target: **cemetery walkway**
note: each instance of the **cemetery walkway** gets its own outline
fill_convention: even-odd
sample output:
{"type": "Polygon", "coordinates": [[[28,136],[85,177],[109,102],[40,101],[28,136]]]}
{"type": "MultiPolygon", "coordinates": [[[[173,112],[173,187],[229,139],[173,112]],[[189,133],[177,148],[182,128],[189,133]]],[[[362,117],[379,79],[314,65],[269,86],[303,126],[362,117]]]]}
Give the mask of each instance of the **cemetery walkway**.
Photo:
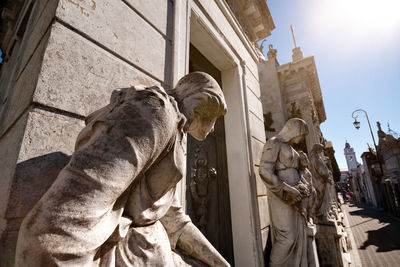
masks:
{"type": "Polygon", "coordinates": [[[362,267],[379,266],[385,267],[400,266],[400,218],[397,218],[385,212],[380,211],[377,209],[362,205],[346,204],[348,205],[343,205],[345,211],[346,211],[351,230],[353,234],[357,249],[361,260],[362,267]]]}

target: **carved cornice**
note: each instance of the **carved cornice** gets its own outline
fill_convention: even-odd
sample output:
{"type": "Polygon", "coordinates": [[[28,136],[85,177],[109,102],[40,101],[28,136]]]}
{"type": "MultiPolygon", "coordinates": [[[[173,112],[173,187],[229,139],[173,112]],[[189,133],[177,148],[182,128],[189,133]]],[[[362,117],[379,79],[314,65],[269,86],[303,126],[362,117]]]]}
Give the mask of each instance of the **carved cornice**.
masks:
{"type": "Polygon", "coordinates": [[[266,2],[266,0],[226,0],[226,1],[237,17],[248,36],[251,41],[256,42],[270,35],[275,26],[274,22],[266,2]]]}
{"type": "MultiPolygon", "coordinates": [[[[314,104],[318,117],[319,123],[323,123],[326,119],[326,115],[322,95],[318,76],[314,58],[312,55],[303,59],[293,62],[278,66],[277,69],[280,81],[283,87],[292,86],[296,84],[306,84],[306,87],[301,86],[306,89],[309,88],[313,99],[314,104]]],[[[302,92],[299,92],[300,95],[302,92]]]]}

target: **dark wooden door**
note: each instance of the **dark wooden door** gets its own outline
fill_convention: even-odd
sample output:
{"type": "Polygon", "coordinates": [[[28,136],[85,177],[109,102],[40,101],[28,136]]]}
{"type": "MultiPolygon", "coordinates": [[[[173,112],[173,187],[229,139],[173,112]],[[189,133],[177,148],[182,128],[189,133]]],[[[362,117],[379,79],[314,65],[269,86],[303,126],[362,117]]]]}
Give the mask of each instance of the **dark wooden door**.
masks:
{"type": "MultiPolygon", "coordinates": [[[[193,222],[203,233],[207,238],[233,267],[234,263],[230,205],[226,152],[224,118],[220,117],[217,121],[213,132],[203,141],[198,141],[188,134],[187,161],[186,193],[187,205],[187,211],[193,222]]],[[[189,67],[189,72],[202,71],[207,73],[214,77],[222,88],[220,71],[207,60],[193,45],[190,46],[189,67]]]]}

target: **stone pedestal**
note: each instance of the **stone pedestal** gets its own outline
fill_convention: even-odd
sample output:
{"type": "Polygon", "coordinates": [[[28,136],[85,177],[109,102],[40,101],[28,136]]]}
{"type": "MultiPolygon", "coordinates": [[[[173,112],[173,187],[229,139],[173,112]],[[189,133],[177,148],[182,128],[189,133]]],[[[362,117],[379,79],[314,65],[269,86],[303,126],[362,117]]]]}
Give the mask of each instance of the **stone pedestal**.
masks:
{"type": "Polygon", "coordinates": [[[334,225],[317,225],[316,243],[318,252],[318,256],[320,265],[326,267],[349,267],[351,264],[350,258],[348,257],[346,241],[346,237],[342,226],[334,225]]]}
{"type": "Polygon", "coordinates": [[[309,267],[317,267],[321,266],[319,265],[317,249],[315,239],[316,234],[317,230],[316,225],[308,225],[307,228],[307,238],[308,236],[307,243],[307,249],[308,253],[307,255],[308,259],[309,267]]]}

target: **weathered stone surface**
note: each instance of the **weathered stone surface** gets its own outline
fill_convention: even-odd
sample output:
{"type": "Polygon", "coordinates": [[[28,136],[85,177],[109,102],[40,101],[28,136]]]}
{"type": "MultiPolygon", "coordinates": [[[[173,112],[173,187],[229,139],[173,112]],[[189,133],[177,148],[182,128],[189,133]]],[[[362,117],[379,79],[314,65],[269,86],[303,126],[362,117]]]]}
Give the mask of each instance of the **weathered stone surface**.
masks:
{"type": "Polygon", "coordinates": [[[24,46],[22,52],[21,66],[19,70],[19,74],[21,72],[27,63],[32,54],[39,43],[44,36],[53,20],[58,4],[58,0],[41,0],[36,2],[32,11],[32,16],[27,28],[26,32],[24,36],[24,46]]]}
{"type": "Polygon", "coordinates": [[[254,169],[256,179],[257,195],[258,196],[263,196],[267,195],[267,190],[264,182],[261,177],[259,173],[259,167],[257,166],[255,166],[254,169]]]}
{"type": "MultiPolygon", "coordinates": [[[[275,136],[268,140],[264,146],[263,153],[260,163],[260,175],[266,183],[268,190],[268,202],[266,197],[259,197],[259,199],[265,198],[265,203],[268,203],[271,223],[272,246],[270,261],[270,265],[275,266],[298,266],[305,267],[309,265],[307,257],[308,251],[308,247],[307,226],[305,218],[308,218],[303,212],[303,200],[307,199],[310,195],[309,184],[302,179],[300,172],[300,156],[291,145],[301,142],[308,133],[307,123],[300,119],[290,119],[286,123],[282,130],[275,136]]],[[[263,203],[259,201],[260,209],[260,216],[263,216],[261,209],[263,203]]],[[[261,227],[265,227],[266,224],[261,223],[261,227]]]]}
{"type": "Polygon", "coordinates": [[[4,133],[5,130],[22,114],[24,110],[28,107],[32,100],[32,95],[35,89],[39,73],[41,68],[42,60],[48,39],[49,33],[47,33],[42,39],[39,45],[36,49],[34,53],[27,64],[24,70],[18,78],[14,86],[11,90],[8,90],[7,100],[3,108],[3,112],[0,115],[0,134],[4,133]]]}
{"type": "Polygon", "coordinates": [[[107,104],[109,100],[109,96],[113,90],[138,84],[142,84],[146,86],[158,83],[140,71],[122,61],[89,41],[78,34],[69,30],[60,24],[56,23],[53,26],[51,35],[49,42],[43,61],[43,66],[34,96],[34,101],[63,110],[86,116],[95,110],[107,104]]]}
{"type": "Polygon", "coordinates": [[[251,140],[253,156],[255,166],[259,166],[259,161],[260,161],[263,149],[264,143],[253,137],[252,136],[251,140]]]}
{"type": "Polygon", "coordinates": [[[0,247],[0,258],[1,266],[14,266],[15,247],[17,239],[17,235],[22,219],[27,213],[36,203],[52,183],[60,170],[64,167],[68,160],[67,154],[72,152],[74,145],[74,139],[79,131],[83,126],[83,121],[74,119],[60,115],[45,111],[35,109],[26,112],[0,141],[0,157],[7,160],[0,161],[1,166],[0,179],[1,182],[0,191],[1,200],[1,216],[6,220],[6,228],[2,235],[0,247]],[[20,162],[15,167],[16,161],[20,162]]]}
{"type": "Polygon", "coordinates": [[[55,16],[60,19],[114,52],[137,66],[139,66],[159,79],[168,83],[170,83],[171,43],[167,40],[122,1],[98,1],[86,0],[82,1],[74,0],[61,0],[55,16]]]}
{"type": "MultiPolygon", "coordinates": [[[[249,112],[249,122],[250,132],[252,136],[256,138],[261,142],[265,140],[265,133],[263,120],[255,115],[251,112],[249,112]]],[[[255,159],[257,162],[259,158],[255,158],[255,159]]]]}
{"type": "Polygon", "coordinates": [[[313,225],[307,225],[307,230],[308,240],[307,247],[308,257],[308,261],[309,267],[319,267],[318,253],[317,251],[315,237],[317,231],[317,227],[314,223],[313,225]]]}
{"type": "MultiPolygon", "coordinates": [[[[49,189],[26,216],[21,226],[16,253],[16,266],[41,266],[45,260],[47,265],[54,265],[67,259],[70,265],[91,265],[100,261],[102,265],[108,265],[112,259],[117,266],[127,263],[142,266],[152,265],[163,266],[174,266],[172,249],[177,246],[194,258],[212,266],[230,266],[184,213],[176,194],[176,186],[186,172],[186,132],[199,140],[204,140],[212,130],[217,118],[226,113],[226,105],[222,91],[217,83],[209,74],[194,72],[183,77],[174,90],[168,91],[158,86],[147,88],[137,86],[114,91],[109,104],[88,116],[85,121],[86,125],[79,134],[69,163],[62,169],[49,189]]],[[[35,184],[24,175],[32,166],[50,168],[53,172],[65,163],[68,157],[59,151],[71,152],[75,133],[74,128],[80,128],[82,121],[66,126],[61,122],[60,126],[53,122],[51,127],[46,123],[54,117],[51,112],[36,111],[31,113],[34,118],[28,124],[21,152],[21,179],[16,179],[15,191],[18,195],[29,190],[26,183],[35,184]],[[48,140],[57,140],[62,146],[56,146],[48,140]],[[33,142],[39,147],[31,150],[33,142]]],[[[10,216],[23,216],[24,210],[15,208],[10,216]]],[[[48,185],[53,177],[46,177],[39,183],[48,185]]],[[[42,174],[38,170],[33,176],[42,174]]]]}
{"type": "Polygon", "coordinates": [[[260,228],[263,229],[269,225],[270,225],[269,213],[268,206],[268,200],[267,196],[259,196],[258,198],[258,202],[260,218],[260,228]]]}
{"type": "Polygon", "coordinates": [[[261,230],[261,235],[263,250],[265,254],[267,246],[269,232],[270,228],[268,227],[267,227],[261,230]]]}
{"type": "Polygon", "coordinates": [[[0,244],[0,262],[2,267],[13,267],[14,265],[15,250],[18,236],[18,232],[16,231],[9,231],[1,233],[0,244]]]}
{"type": "Polygon", "coordinates": [[[141,14],[147,19],[160,31],[171,39],[172,39],[173,25],[173,0],[154,0],[150,1],[146,0],[126,0],[131,5],[141,14]]]}
{"type": "MultiPolygon", "coordinates": [[[[18,157],[19,153],[19,149],[24,135],[24,131],[27,119],[27,114],[24,114],[12,127],[5,135],[0,138],[0,192],[0,220],[5,218],[5,214],[7,206],[9,202],[9,195],[14,175],[15,167],[18,157]]],[[[0,230],[4,230],[5,224],[0,230]]]]}
{"type": "Polygon", "coordinates": [[[349,267],[350,265],[344,257],[344,249],[342,245],[342,240],[343,236],[338,226],[332,225],[317,225],[316,242],[319,262],[321,266],[328,266],[349,267]]]}
{"type": "Polygon", "coordinates": [[[26,127],[23,141],[18,159],[18,163],[21,163],[31,159],[52,153],[60,152],[69,155],[73,152],[75,144],[75,140],[79,132],[84,126],[84,122],[81,120],[38,109],[33,109],[29,114],[28,122],[26,127]]]}
{"type": "Polygon", "coordinates": [[[247,99],[249,110],[253,112],[255,114],[260,118],[263,118],[263,110],[261,101],[259,97],[254,94],[252,90],[248,89],[247,90],[247,99]]]}
{"type": "Polygon", "coordinates": [[[246,84],[249,90],[250,89],[257,97],[261,97],[260,87],[260,83],[258,79],[256,78],[252,72],[248,71],[247,70],[245,78],[246,80],[246,84]]]}
{"type": "Polygon", "coordinates": [[[259,64],[260,76],[261,94],[261,98],[263,109],[264,114],[271,113],[271,117],[270,126],[271,131],[266,131],[266,137],[269,138],[273,136],[283,127],[285,120],[286,113],[285,108],[282,101],[281,91],[278,76],[276,70],[275,61],[268,61],[266,62],[262,62],[259,64]],[[274,131],[271,130],[274,129],[274,131]]]}
{"type": "MultiPolygon", "coordinates": [[[[212,21],[214,21],[215,25],[219,26],[218,30],[222,33],[244,61],[245,61],[246,65],[251,71],[255,75],[257,75],[257,65],[255,59],[251,55],[249,51],[250,47],[245,45],[241,38],[239,37],[238,33],[231,25],[227,17],[219,7],[215,1],[201,1],[197,2],[205,9],[205,11],[212,21]]],[[[239,30],[240,31],[239,25],[237,25],[239,30]]]]}
{"type": "Polygon", "coordinates": [[[18,158],[18,163],[15,169],[6,215],[6,219],[24,217],[27,213],[46,191],[55,179],[60,171],[66,164],[74,148],[75,139],[79,132],[84,127],[84,121],[37,109],[34,109],[29,112],[25,130],[18,158]]]}
{"type": "Polygon", "coordinates": [[[320,144],[315,144],[311,150],[310,161],[310,168],[312,175],[313,180],[313,184],[316,190],[316,198],[314,202],[313,213],[313,218],[315,223],[319,224],[323,224],[334,225],[335,223],[334,219],[329,214],[332,208],[333,200],[331,194],[331,187],[334,183],[332,178],[332,174],[324,162],[320,154],[323,152],[323,146],[320,144]]]}

